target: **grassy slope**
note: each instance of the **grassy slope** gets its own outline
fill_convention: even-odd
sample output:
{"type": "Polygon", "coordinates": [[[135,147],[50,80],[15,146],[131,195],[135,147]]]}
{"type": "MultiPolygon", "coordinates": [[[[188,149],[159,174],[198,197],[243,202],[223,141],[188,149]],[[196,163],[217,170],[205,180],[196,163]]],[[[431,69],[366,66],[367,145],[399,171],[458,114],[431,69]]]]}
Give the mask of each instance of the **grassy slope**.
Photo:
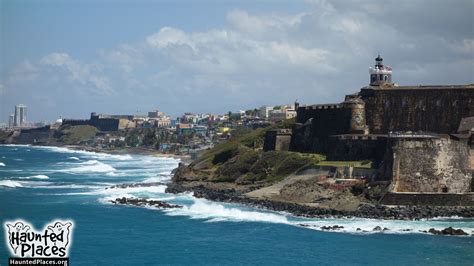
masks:
{"type": "Polygon", "coordinates": [[[11,132],[7,132],[7,131],[0,130],[0,143],[2,143],[6,141],[8,137],[12,134],[11,132]]]}
{"type": "Polygon", "coordinates": [[[265,128],[260,128],[243,135],[232,138],[225,142],[215,146],[214,148],[204,152],[197,160],[190,165],[190,169],[196,176],[205,177],[207,181],[220,182],[252,183],[257,182],[274,182],[279,180],[301,168],[318,163],[323,157],[316,154],[304,154],[295,152],[279,151],[263,152],[262,149],[264,136],[266,131],[279,128],[291,128],[295,120],[288,120],[281,123],[265,128]]]}
{"type": "Polygon", "coordinates": [[[78,144],[81,142],[93,139],[98,131],[98,129],[92,126],[86,125],[80,125],[78,126],[66,126],[61,128],[60,130],[61,134],[59,138],[59,141],[64,144],[78,144]]]}

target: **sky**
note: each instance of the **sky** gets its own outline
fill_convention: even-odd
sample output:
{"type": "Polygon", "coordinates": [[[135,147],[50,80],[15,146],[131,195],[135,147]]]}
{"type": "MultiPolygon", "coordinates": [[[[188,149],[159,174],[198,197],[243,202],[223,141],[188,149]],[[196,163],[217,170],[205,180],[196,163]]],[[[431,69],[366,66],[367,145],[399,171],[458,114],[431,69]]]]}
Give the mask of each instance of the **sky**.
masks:
{"type": "Polygon", "coordinates": [[[204,113],[225,113],[232,111],[252,109],[260,106],[292,103],[297,99],[301,104],[334,103],[343,101],[345,95],[356,92],[369,83],[368,68],[374,64],[374,59],[380,52],[385,64],[393,67],[393,81],[400,85],[474,84],[474,0],[386,0],[333,0],[271,0],[215,1],[87,0],[53,1],[0,0],[0,121],[7,122],[16,104],[27,104],[29,121],[53,121],[59,118],[86,118],[93,112],[112,114],[144,114],[148,111],[159,109],[175,117],[185,112],[204,113]]]}

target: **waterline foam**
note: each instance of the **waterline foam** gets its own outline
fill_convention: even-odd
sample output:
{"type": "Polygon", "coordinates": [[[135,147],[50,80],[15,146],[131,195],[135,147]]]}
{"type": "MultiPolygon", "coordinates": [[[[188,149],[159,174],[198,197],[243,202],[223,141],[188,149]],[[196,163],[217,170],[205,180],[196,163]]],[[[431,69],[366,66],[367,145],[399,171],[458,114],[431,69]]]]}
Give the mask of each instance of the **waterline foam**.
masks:
{"type": "Polygon", "coordinates": [[[21,183],[17,182],[18,181],[6,180],[0,180],[0,186],[13,188],[18,187],[22,187],[21,183]]]}

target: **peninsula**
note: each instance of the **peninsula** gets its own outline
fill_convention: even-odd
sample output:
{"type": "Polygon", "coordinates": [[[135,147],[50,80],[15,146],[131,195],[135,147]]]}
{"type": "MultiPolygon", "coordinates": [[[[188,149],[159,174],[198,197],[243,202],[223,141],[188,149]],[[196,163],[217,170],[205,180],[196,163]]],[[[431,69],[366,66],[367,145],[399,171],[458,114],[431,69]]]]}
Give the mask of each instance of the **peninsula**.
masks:
{"type": "Polygon", "coordinates": [[[400,86],[392,82],[392,69],[384,64],[379,54],[374,67],[370,69],[370,85],[363,88],[358,92],[347,96],[342,103],[301,106],[295,102],[297,118],[240,136],[235,136],[228,141],[202,153],[192,164],[178,168],[167,191],[175,193],[192,190],[196,196],[221,201],[239,202],[303,216],[352,216],[393,219],[415,219],[442,216],[474,217],[474,184],[472,176],[474,168],[474,85],[432,86],[400,86]]]}

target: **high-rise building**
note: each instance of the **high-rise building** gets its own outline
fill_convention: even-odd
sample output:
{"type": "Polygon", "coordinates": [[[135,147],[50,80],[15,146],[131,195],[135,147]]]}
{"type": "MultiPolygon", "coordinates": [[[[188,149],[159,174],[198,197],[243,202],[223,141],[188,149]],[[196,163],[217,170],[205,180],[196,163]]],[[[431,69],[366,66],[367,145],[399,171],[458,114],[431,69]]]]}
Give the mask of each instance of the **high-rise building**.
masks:
{"type": "Polygon", "coordinates": [[[14,126],[19,127],[25,125],[26,121],[26,106],[22,104],[20,104],[15,106],[14,121],[14,126]]]}
{"type": "Polygon", "coordinates": [[[8,123],[9,127],[9,128],[13,128],[14,126],[14,114],[10,114],[12,115],[9,115],[9,125],[8,123]]]}

